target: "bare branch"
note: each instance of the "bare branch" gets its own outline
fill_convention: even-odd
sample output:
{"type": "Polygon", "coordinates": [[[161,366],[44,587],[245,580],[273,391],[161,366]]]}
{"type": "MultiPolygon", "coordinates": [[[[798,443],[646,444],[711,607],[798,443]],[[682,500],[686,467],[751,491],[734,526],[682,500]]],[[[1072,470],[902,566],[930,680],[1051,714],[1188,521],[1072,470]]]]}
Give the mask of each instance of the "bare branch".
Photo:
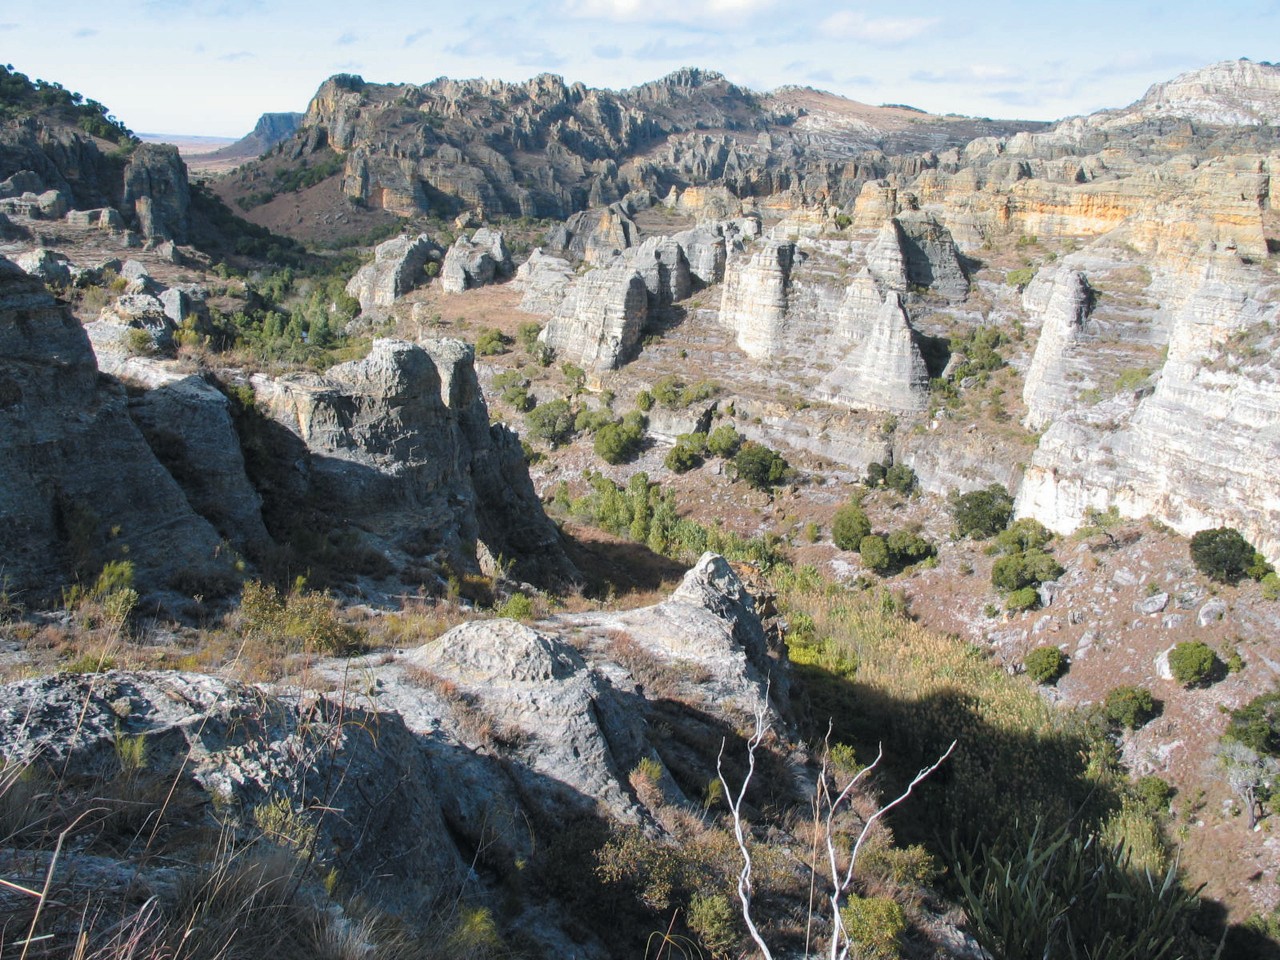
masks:
{"type": "Polygon", "coordinates": [[[773,960],[771,951],[759,932],[751,916],[751,884],[752,862],[745,838],[740,809],[755,769],[755,753],[768,729],[763,708],[755,715],[755,730],[748,742],[748,770],[735,799],[722,768],[722,762],[725,744],[723,739],[717,759],[717,773],[725,792],[725,799],[730,809],[733,820],[735,839],[744,862],[739,875],[737,886],[743,917],[752,938],[761,951],[766,960],[773,960]]]}

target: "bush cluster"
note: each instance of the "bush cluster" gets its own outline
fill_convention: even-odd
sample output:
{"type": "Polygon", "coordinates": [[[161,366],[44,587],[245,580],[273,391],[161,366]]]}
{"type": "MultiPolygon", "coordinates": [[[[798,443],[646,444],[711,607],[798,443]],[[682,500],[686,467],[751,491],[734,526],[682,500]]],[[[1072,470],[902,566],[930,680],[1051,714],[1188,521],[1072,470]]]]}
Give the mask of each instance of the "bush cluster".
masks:
{"type": "Polygon", "coordinates": [[[1190,545],[1191,558],[1200,572],[1211,579],[1223,583],[1234,584],[1247,577],[1260,581],[1273,570],[1262,555],[1235,529],[1227,527],[1199,531],[1191,538],[1190,545]]]}
{"type": "Polygon", "coordinates": [[[1014,501],[1006,489],[996,483],[984,489],[963,494],[953,492],[948,501],[957,536],[985,539],[995,535],[1006,528],[1012,519],[1014,501]]]}
{"type": "Polygon", "coordinates": [[[1104,716],[1113,725],[1135,731],[1159,714],[1159,707],[1152,694],[1147,688],[1127,685],[1114,688],[1108,692],[1103,705],[1104,716]]]}
{"type": "Polygon", "coordinates": [[[1046,645],[1031,651],[1024,660],[1023,664],[1026,674],[1037,683],[1046,684],[1052,683],[1062,676],[1066,671],[1068,664],[1066,655],[1056,646],[1046,645]]]}
{"type": "Polygon", "coordinates": [[[778,453],[765,445],[750,441],[745,441],[731,460],[738,476],[750,486],[759,490],[767,490],[784,481],[790,472],[790,468],[786,460],[778,453]]]}
{"type": "Polygon", "coordinates": [[[1201,641],[1189,641],[1179,643],[1170,651],[1168,659],[1170,669],[1176,681],[1184,687],[1199,686],[1210,682],[1221,669],[1222,665],[1213,649],[1201,641]]]}

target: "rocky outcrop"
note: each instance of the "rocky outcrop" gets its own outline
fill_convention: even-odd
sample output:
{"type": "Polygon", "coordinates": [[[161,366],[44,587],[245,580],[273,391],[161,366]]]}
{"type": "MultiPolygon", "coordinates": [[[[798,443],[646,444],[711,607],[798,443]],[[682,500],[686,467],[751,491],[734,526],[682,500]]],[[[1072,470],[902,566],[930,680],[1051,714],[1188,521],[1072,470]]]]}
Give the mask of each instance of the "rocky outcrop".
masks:
{"type": "Polygon", "coordinates": [[[275,456],[291,466],[280,494],[302,504],[319,505],[329,524],[356,523],[371,536],[374,549],[407,562],[429,556],[474,569],[476,541],[483,541],[492,555],[514,560],[516,576],[540,582],[573,578],[575,573],[530,483],[518,439],[501,424],[491,424],[475,373],[473,348],[458,341],[432,341],[422,345],[396,340],[375,340],[368,358],[335,366],[322,375],[299,374],[276,379],[257,374],[251,381],[260,407],[276,427],[264,441],[273,444],[275,456]]]}
{"type": "Polygon", "coordinates": [[[468,289],[490,284],[501,278],[509,277],[513,270],[511,259],[501,232],[481,227],[470,240],[464,236],[458,238],[445,256],[440,273],[442,289],[447,293],[460,293],[468,289]]]}
{"type": "Polygon", "coordinates": [[[819,387],[819,394],[832,402],[856,409],[869,409],[905,413],[918,412],[928,403],[929,372],[915,339],[900,293],[889,291],[873,323],[859,332],[852,345],[819,387]]]}
{"type": "MultiPolygon", "coordinates": [[[[1251,295],[1259,280],[1258,272],[1227,250],[1207,254],[1204,267],[1185,292],[1171,294],[1175,305],[1167,361],[1150,396],[1127,394],[1058,417],[1045,433],[1029,467],[1018,498],[1019,515],[1032,516],[1061,533],[1081,525],[1088,511],[1116,507],[1123,516],[1153,516],[1184,534],[1222,525],[1236,527],[1272,560],[1280,559],[1280,492],[1272,466],[1280,455],[1280,371],[1276,367],[1275,324],[1280,318],[1274,304],[1251,295]]],[[[1188,287],[1186,277],[1179,277],[1173,286],[1188,287]]]]}
{"type": "Polygon", "coordinates": [[[648,315],[648,292],[643,279],[632,265],[623,261],[609,267],[598,268],[587,273],[573,283],[559,308],[543,332],[543,340],[558,356],[594,371],[612,370],[632,357],[637,350],[648,315]]]}
{"type": "Polygon", "coordinates": [[[749,257],[737,258],[727,268],[721,304],[720,323],[735,331],[738,345],[749,357],[762,358],[777,352],[785,333],[791,272],[796,252],[795,243],[783,240],[767,240],[749,257]]]}
{"type": "Polygon", "coordinates": [[[190,195],[186,167],[173,145],[147,143],[136,147],[125,169],[120,209],[124,216],[135,218],[140,233],[148,240],[170,240],[183,244],[188,242],[190,222],[190,195]]]}
{"type": "Polygon", "coordinates": [[[962,299],[968,294],[969,282],[950,232],[931,215],[909,211],[886,221],[867,253],[867,267],[884,288],[904,292],[911,286],[925,287],[951,299],[962,299]]]}
{"type": "Polygon", "coordinates": [[[640,275],[646,287],[650,311],[662,309],[687,298],[691,292],[691,277],[689,261],[680,243],[674,237],[651,237],[640,245],[627,251],[624,258],[640,275]]]}
{"type": "Polygon", "coordinates": [[[191,508],[181,488],[159,463],[128,414],[125,391],[101,379],[84,329],[35,281],[7,260],[0,260],[0,548],[10,589],[38,596],[53,593],[73,575],[92,576],[105,561],[127,558],[134,562],[139,589],[152,590],[174,587],[213,594],[229,572],[226,558],[219,557],[219,534],[191,508]]]}
{"type": "Polygon", "coordinates": [[[40,247],[17,256],[14,261],[20,268],[43,283],[66,287],[73,281],[69,260],[65,255],[46,248],[40,247]]]}
{"type": "Polygon", "coordinates": [[[573,260],[596,264],[607,263],[624,251],[640,243],[640,232],[632,217],[633,210],[629,205],[619,202],[600,208],[576,213],[562,224],[552,228],[546,240],[546,247],[553,252],[565,254],[573,260]]]}
{"type": "Polygon", "coordinates": [[[720,224],[704,224],[692,229],[674,234],[670,237],[685,253],[691,278],[703,287],[722,282],[727,260],[727,244],[724,229],[720,224]]]}
{"type": "Polygon", "coordinates": [[[513,285],[523,291],[519,309],[532,313],[551,314],[559,308],[576,276],[573,266],[565,259],[544,253],[541,248],[535,248],[525,262],[517,269],[513,285]]]}
{"type": "Polygon", "coordinates": [[[1280,66],[1242,59],[1224,61],[1181,74],[1170,81],[1154,84],[1139,101],[1119,111],[1110,111],[1099,116],[1096,121],[1100,126],[1114,127],[1167,118],[1196,121],[1206,124],[1233,126],[1272,124],[1280,121],[1280,66]]]}
{"type": "Polygon", "coordinates": [[[300,127],[305,114],[294,112],[262,113],[251,132],[235,143],[215,151],[204,159],[233,160],[258,158],[278,144],[292,137],[300,127]]]}
{"type": "Polygon", "coordinates": [[[428,261],[440,259],[440,248],[423,233],[416,237],[402,236],[381,243],[376,248],[373,262],[361,267],[347,284],[346,293],[360,302],[362,314],[375,318],[385,316],[397,299],[428,280],[425,270],[428,261]]]}
{"type": "Polygon", "coordinates": [[[1037,277],[1024,293],[1024,303],[1030,312],[1038,299],[1047,301],[1040,315],[1041,331],[1031,363],[1026,373],[1023,398],[1028,410],[1023,423],[1031,430],[1040,430],[1059,413],[1069,408],[1077,397],[1070,374],[1076,372],[1070,356],[1072,345],[1089,333],[1089,317],[1093,303],[1093,296],[1084,274],[1070,269],[1061,269],[1048,278],[1037,277]]]}

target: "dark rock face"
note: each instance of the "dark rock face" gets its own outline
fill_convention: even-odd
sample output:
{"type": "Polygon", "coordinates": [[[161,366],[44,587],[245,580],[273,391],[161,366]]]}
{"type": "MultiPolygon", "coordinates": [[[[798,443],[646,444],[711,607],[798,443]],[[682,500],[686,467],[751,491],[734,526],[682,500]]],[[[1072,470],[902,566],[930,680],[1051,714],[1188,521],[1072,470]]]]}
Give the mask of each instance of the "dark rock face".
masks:
{"type": "Polygon", "coordinates": [[[595,90],[546,74],[522,84],[440,79],[424,85],[376,85],[348,75],[331,78],[320,87],[292,144],[297,158],[327,145],[345,156],[344,191],[352,198],[407,217],[427,212],[452,215],[466,208],[489,214],[564,218],[585,208],[605,206],[638,189],[664,196],[672,186],[721,182],[740,197],[795,191],[810,197],[851,203],[863,181],[905,171],[891,154],[959,146],[976,135],[1033,127],[977,121],[962,124],[931,118],[843,140],[798,123],[807,110],[776,96],[762,96],[732,84],[718,73],[686,68],[654,82],[621,91],[595,90]]]}
{"type": "Polygon", "coordinates": [[[7,260],[0,259],[0,553],[11,589],[38,595],[53,593],[73,575],[92,575],[105,561],[127,557],[136,564],[138,584],[145,589],[225,574],[225,562],[218,559],[220,536],[191,507],[179,486],[159,463],[129,416],[124,390],[100,378],[85,331],[39,284],[7,260]]]}
{"type": "Polygon", "coordinates": [[[175,146],[164,144],[142,144],[136,148],[124,173],[124,187],[119,208],[127,216],[135,216],[139,230],[149,240],[171,240],[184,244],[188,241],[190,195],[186,168],[175,146]]]}
{"type": "Polygon", "coordinates": [[[304,115],[296,112],[282,112],[280,113],[264,113],[257,122],[253,130],[239,141],[213,153],[211,157],[219,159],[257,158],[290,137],[298,130],[304,115]]]}

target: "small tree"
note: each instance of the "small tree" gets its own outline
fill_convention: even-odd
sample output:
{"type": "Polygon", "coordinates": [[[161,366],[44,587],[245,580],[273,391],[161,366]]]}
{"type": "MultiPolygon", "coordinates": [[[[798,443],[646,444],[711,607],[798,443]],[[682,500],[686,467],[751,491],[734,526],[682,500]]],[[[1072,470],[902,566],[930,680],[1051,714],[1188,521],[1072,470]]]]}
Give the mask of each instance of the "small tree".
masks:
{"type": "Polygon", "coordinates": [[[868,535],[861,540],[859,548],[863,565],[874,573],[882,573],[888,570],[892,564],[892,558],[886,541],[883,537],[875,535],[868,535]]]}
{"type": "Polygon", "coordinates": [[[905,464],[894,464],[885,471],[884,478],[884,485],[904,495],[910,494],[915,488],[917,484],[917,478],[913,469],[905,464]]]}
{"type": "Polygon", "coordinates": [[[1238,531],[1232,528],[1222,527],[1201,531],[1195,534],[1190,541],[1191,558],[1200,572],[1211,579],[1221,583],[1235,584],[1247,576],[1260,580],[1272,570],[1266,561],[1238,531]]]}
{"type": "Polygon", "coordinates": [[[531,435],[546,442],[555,447],[567,442],[572,438],[575,418],[569,402],[561,398],[540,405],[526,415],[526,424],[531,435]]]}
{"type": "Polygon", "coordinates": [[[728,459],[734,456],[742,444],[743,438],[731,424],[722,424],[709,434],[707,441],[707,449],[712,455],[724,459],[728,459]]]}
{"type": "Polygon", "coordinates": [[[1066,655],[1058,648],[1050,645],[1046,645],[1031,651],[1024,660],[1024,668],[1028,676],[1038,683],[1043,684],[1053,683],[1063,675],[1066,671],[1068,663],[1066,655]]]}
{"type": "Polygon", "coordinates": [[[963,494],[953,493],[949,499],[950,510],[954,521],[957,536],[984,539],[994,535],[1007,527],[1012,517],[1014,500],[1001,485],[994,484],[984,489],[963,494]]]}
{"type": "Polygon", "coordinates": [[[1109,722],[1125,729],[1136,730],[1154,718],[1159,712],[1157,704],[1151,692],[1145,688],[1134,686],[1120,686],[1109,691],[1104,701],[1103,712],[1109,722]]]}
{"type": "Polygon", "coordinates": [[[832,533],[834,544],[841,550],[854,551],[859,550],[863,539],[871,534],[872,527],[868,517],[860,505],[850,502],[839,508],[833,518],[832,533]]]}
{"type": "Polygon", "coordinates": [[[1170,652],[1168,659],[1170,669],[1175,680],[1184,687],[1199,686],[1209,682],[1221,668],[1221,664],[1212,648],[1200,641],[1179,642],[1170,652]]]}
{"type": "Polygon", "coordinates": [[[734,457],[733,462],[737,475],[755,489],[766,490],[781,482],[786,476],[789,470],[789,465],[777,452],[764,445],[751,441],[746,441],[734,457]]]}

